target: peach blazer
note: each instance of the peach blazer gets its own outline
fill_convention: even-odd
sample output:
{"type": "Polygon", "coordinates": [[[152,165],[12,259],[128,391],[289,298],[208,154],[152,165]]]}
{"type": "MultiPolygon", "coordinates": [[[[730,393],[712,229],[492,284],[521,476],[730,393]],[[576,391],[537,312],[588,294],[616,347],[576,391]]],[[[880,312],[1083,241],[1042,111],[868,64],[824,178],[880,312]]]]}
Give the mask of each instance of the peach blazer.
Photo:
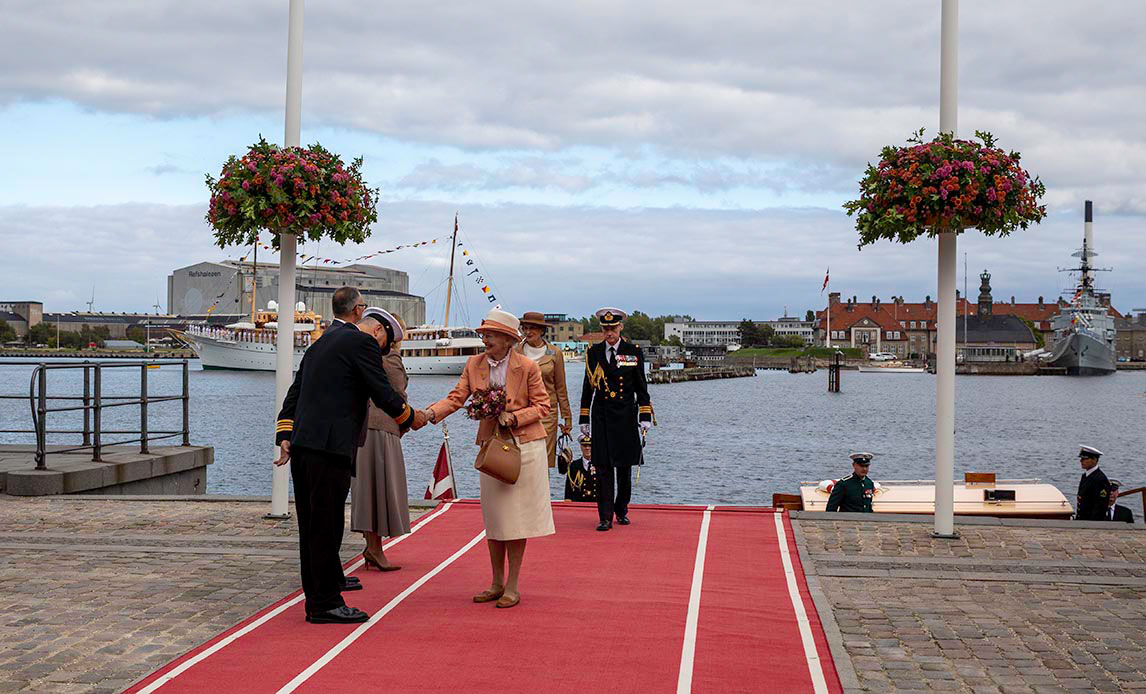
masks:
{"type": "MultiPolygon", "coordinates": [[[[516,416],[518,425],[511,430],[521,443],[546,439],[546,431],[541,422],[550,409],[550,398],[544,385],[538,365],[527,357],[511,349],[508,355],[509,361],[506,374],[507,411],[516,416]]],[[[445,417],[462,408],[472,393],[489,387],[489,364],[485,354],[478,354],[469,358],[456,385],[446,397],[428,408],[434,412],[435,422],[441,422],[445,417]]],[[[495,431],[496,423],[492,420],[482,420],[479,425],[476,442],[479,445],[490,438],[495,431]]]]}

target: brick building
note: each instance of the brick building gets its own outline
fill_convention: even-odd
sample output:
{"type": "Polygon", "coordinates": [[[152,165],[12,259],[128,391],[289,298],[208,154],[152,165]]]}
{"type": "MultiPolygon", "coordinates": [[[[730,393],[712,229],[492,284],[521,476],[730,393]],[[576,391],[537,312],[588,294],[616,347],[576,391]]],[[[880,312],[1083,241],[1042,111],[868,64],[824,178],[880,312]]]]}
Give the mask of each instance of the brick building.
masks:
{"type": "MultiPolygon", "coordinates": [[[[829,295],[831,311],[831,336],[827,335],[827,309],[817,312],[816,343],[834,346],[866,348],[869,353],[880,351],[892,353],[905,358],[925,358],[934,353],[937,336],[935,322],[939,304],[929,296],[921,303],[908,303],[898,296],[887,302],[873,296],[870,302],[859,302],[856,296],[842,302],[840,293],[834,292],[829,295]]],[[[1013,295],[1008,302],[992,301],[992,316],[1012,316],[1030,324],[1037,346],[1049,346],[1054,337],[1050,321],[1066,304],[1065,300],[1046,302],[1041,296],[1037,302],[1018,304],[1013,295]]],[[[973,317],[979,314],[978,303],[968,302],[965,297],[958,296],[956,302],[957,330],[962,330],[962,316],[973,317]]],[[[1117,319],[1122,317],[1109,303],[1109,295],[1102,295],[1101,299],[1117,319]]]]}
{"type": "Polygon", "coordinates": [[[1118,357],[1129,361],[1146,361],[1146,310],[1138,310],[1135,317],[1115,318],[1116,334],[1116,349],[1118,357]]]}

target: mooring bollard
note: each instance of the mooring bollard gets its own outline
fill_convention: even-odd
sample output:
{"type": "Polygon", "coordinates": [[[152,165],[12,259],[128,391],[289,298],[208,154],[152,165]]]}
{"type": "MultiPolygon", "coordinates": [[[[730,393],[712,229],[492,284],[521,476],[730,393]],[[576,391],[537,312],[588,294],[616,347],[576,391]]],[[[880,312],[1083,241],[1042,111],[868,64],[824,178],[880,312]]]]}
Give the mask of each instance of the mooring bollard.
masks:
{"type": "Polygon", "coordinates": [[[829,375],[828,392],[832,392],[836,393],[840,392],[841,361],[842,353],[838,351],[834,354],[833,359],[828,368],[829,375]]]}

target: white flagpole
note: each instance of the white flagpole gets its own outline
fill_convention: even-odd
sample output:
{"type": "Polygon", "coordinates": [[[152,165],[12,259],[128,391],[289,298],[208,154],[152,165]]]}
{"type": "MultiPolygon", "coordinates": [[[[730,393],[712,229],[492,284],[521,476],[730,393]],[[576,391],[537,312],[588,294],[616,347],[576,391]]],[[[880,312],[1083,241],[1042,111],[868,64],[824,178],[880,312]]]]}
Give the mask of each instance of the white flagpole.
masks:
{"type": "MultiPolygon", "coordinates": [[[[957,235],[955,230],[945,229],[939,233],[937,273],[939,301],[937,319],[935,502],[933,537],[956,538],[953,515],[955,400],[955,298],[957,270],[957,235]]],[[[958,28],[958,0],[942,0],[941,16],[940,132],[957,135],[957,89],[958,75],[957,52],[958,28]]]]}
{"type": "MultiPolygon", "coordinates": [[[[276,415],[281,407],[294,376],[294,316],[296,292],[296,237],[291,233],[282,233],[280,237],[280,262],[276,348],[276,415]]],[[[301,98],[304,0],[290,0],[289,10],[286,103],[285,110],[284,147],[296,147],[300,144],[301,98]]],[[[289,470],[287,465],[273,466],[271,510],[268,518],[289,518],[288,494],[289,470]]]]}

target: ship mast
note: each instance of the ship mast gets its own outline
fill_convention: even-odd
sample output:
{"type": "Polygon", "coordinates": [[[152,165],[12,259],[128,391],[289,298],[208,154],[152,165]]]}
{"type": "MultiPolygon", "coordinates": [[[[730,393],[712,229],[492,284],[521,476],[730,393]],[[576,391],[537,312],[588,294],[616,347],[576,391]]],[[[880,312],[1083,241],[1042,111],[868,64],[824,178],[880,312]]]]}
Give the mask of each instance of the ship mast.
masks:
{"type": "Polygon", "coordinates": [[[450,305],[452,294],[452,288],[454,276],[454,266],[457,243],[458,225],[458,217],[456,212],[455,217],[455,225],[451,245],[451,254],[445,311],[444,327],[448,328],[450,309],[450,305]]]}

